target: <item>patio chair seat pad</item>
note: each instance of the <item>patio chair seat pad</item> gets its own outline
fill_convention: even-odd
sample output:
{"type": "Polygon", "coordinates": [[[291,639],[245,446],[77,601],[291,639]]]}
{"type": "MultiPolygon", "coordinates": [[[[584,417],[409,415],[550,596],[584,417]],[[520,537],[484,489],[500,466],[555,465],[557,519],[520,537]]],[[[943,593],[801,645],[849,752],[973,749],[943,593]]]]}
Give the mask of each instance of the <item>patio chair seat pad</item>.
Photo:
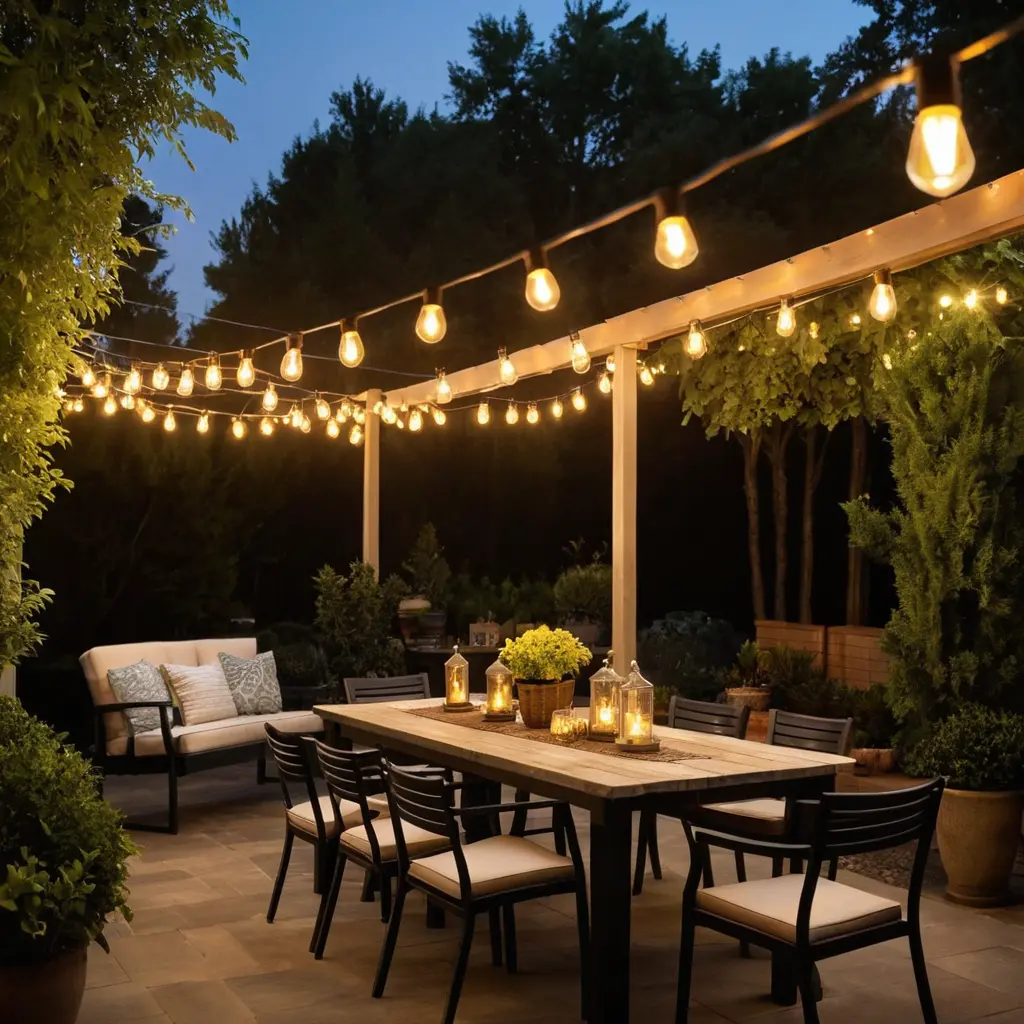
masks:
{"type": "Polygon", "coordinates": [[[786,803],[785,799],[769,797],[703,805],[703,810],[717,813],[757,818],[766,821],[776,821],[781,822],[785,819],[786,803]]]}
{"type": "Polygon", "coordinates": [[[377,794],[379,795],[369,796],[366,801],[368,808],[371,812],[375,811],[378,813],[378,817],[385,818],[390,816],[390,810],[386,794],[377,794]]]}
{"type": "MultiPolygon", "coordinates": [[[[310,801],[305,801],[285,810],[287,819],[294,827],[311,836],[317,836],[317,827],[313,807],[310,801]]],[[[319,798],[319,805],[327,836],[334,837],[338,835],[339,830],[336,822],[330,796],[324,795],[319,798]]],[[[342,800],[339,804],[345,829],[362,823],[362,814],[358,803],[342,800]]]]}
{"type": "MultiPolygon", "coordinates": [[[[449,842],[447,838],[404,821],[401,826],[409,857],[412,858],[438,852],[448,848],[449,842]]],[[[381,860],[385,862],[397,861],[397,849],[392,818],[376,818],[371,824],[377,839],[381,860]]],[[[373,857],[366,827],[361,825],[353,828],[348,828],[341,834],[341,846],[350,848],[369,860],[373,857]]]]}
{"type": "MultiPolygon", "coordinates": [[[[700,909],[789,942],[795,942],[797,913],[805,876],[801,874],[788,874],[779,877],[712,887],[697,891],[696,904],[700,909]]],[[[902,909],[899,903],[822,877],[818,882],[811,910],[809,936],[812,944],[902,919],[902,909]]]]}
{"type": "MultiPolygon", "coordinates": [[[[575,871],[571,858],[561,856],[522,837],[503,835],[489,838],[462,846],[474,898],[562,880],[567,881],[574,879],[575,871]]],[[[447,852],[412,861],[409,876],[457,898],[462,896],[454,854],[447,852]]]]}
{"type": "MultiPolygon", "coordinates": [[[[265,723],[269,722],[282,731],[293,733],[320,733],[323,728],[323,721],[313,712],[299,710],[260,715],[247,715],[188,726],[173,726],[171,730],[177,754],[189,754],[261,743],[266,738],[265,723]]],[[[165,753],[162,732],[158,729],[137,733],[134,739],[135,756],[159,756],[165,753]]],[[[108,743],[108,753],[115,756],[127,753],[128,737],[122,736],[108,743]]]]}

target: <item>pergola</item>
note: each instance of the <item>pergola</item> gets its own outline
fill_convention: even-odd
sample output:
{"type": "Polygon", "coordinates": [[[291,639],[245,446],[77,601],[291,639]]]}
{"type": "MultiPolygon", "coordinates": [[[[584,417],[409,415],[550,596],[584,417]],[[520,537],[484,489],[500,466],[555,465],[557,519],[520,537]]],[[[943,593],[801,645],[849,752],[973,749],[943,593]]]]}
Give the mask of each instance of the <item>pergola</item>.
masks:
{"type": "MultiPolygon", "coordinates": [[[[636,657],[637,351],[684,331],[696,319],[707,327],[792,298],[811,295],[855,283],[881,268],[900,272],[1024,228],[1024,170],[1018,170],[997,180],[767,266],[592,325],[571,338],[563,337],[513,353],[520,379],[568,369],[573,341],[581,340],[593,359],[614,353],[615,369],[612,397],[612,645],[622,665],[636,657]]],[[[380,506],[380,417],[368,414],[364,427],[363,560],[379,568],[380,506]]],[[[502,389],[497,359],[446,375],[456,397],[464,399],[502,389]]],[[[378,400],[391,405],[433,403],[436,383],[429,381],[385,392],[372,388],[359,397],[371,409],[378,400]]]]}

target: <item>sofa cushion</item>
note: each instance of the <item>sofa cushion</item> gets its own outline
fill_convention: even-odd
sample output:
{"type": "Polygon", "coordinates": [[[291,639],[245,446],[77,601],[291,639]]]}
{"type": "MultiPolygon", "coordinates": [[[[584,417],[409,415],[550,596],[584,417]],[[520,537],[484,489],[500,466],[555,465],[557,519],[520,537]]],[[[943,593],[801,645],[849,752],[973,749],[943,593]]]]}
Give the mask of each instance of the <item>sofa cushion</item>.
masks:
{"type": "MultiPolygon", "coordinates": [[[[170,693],[163,676],[157,666],[143,659],[131,665],[108,670],[108,680],[117,702],[126,703],[154,700],[170,701],[170,693]]],[[[130,732],[134,734],[160,728],[160,712],[156,707],[131,709],[125,712],[130,732]]]]}
{"type": "Polygon", "coordinates": [[[195,664],[203,665],[210,664],[218,664],[221,652],[244,658],[254,658],[257,654],[257,643],[254,637],[230,637],[218,639],[205,639],[194,641],[196,656],[195,664]]]}
{"type": "MultiPolygon", "coordinates": [[[[403,820],[401,828],[409,857],[412,858],[447,849],[450,845],[448,839],[403,820]]],[[[397,848],[392,818],[387,817],[374,820],[371,825],[377,840],[380,856],[383,862],[397,861],[397,848]]],[[[355,851],[368,860],[372,860],[372,853],[366,827],[360,826],[345,829],[340,840],[342,847],[355,851]]]]}
{"type": "MultiPolygon", "coordinates": [[[[284,711],[270,715],[237,716],[223,721],[204,723],[192,726],[174,725],[171,730],[176,752],[180,754],[198,753],[203,751],[258,744],[266,739],[265,723],[269,722],[282,731],[293,733],[314,733],[322,731],[322,720],[311,711],[284,711]]],[[[134,753],[139,756],[157,756],[165,753],[161,731],[158,729],[136,735],[134,739],[134,753]]],[[[124,755],[128,748],[128,736],[124,736],[107,744],[110,755],[124,755]]]]}
{"type": "Polygon", "coordinates": [[[282,696],[277,674],[275,658],[272,652],[262,653],[251,659],[240,657],[221,651],[219,660],[238,714],[271,714],[282,710],[282,696]]]}
{"type": "Polygon", "coordinates": [[[170,664],[161,665],[161,669],[181,711],[182,720],[185,727],[211,722],[217,722],[236,717],[238,713],[220,663],[202,666],[186,666],[170,664]]]}

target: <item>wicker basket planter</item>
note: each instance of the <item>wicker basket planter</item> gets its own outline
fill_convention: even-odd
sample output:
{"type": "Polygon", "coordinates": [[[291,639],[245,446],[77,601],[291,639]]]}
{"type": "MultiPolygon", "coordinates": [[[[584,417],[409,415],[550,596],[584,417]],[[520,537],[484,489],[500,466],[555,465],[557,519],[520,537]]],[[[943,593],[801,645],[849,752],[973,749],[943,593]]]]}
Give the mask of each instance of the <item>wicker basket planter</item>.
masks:
{"type": "Polygon", "coordinates": [[[529,728],[546,729],[550,727],[552,713],[557,709],[569,707],[572,703],[575,689],[575,680],[571,678],[561,681],[527,680],[516,680],[519,708],[525,726],[529,728]]]}
{"type": "Polygon", "coordinates": [[[732,705],[748,706],[752,711],[763,712],[768,710],[771,700],[771,690],[760,687],[734,687],[726,689],[726,703],[732,705]]]}

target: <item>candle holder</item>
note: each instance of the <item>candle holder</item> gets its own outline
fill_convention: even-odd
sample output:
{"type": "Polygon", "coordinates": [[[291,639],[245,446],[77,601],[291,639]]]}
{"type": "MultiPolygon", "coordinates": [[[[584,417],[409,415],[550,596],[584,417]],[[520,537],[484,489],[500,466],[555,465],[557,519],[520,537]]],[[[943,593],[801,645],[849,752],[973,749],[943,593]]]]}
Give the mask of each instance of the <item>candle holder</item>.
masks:
{"type": "Polygon", "coordinates": [[[448,659],[445,664],[446,696],[443,710],[450,712],[464,712],[472,710],[474,706],[468,699],[469,693],[468,662],[459,652],[457,643],[453,649],[452,657],[448,659]]]}
{"type": "Polygon", "coordinates": [[[487,694],[483,718],[488,721],[500,722],[515,721],[516,715],[512,695],[513,674],[500,660],[496,660],[486,671],[487,694]]]}
{"type": "Polygon", "coordinates": [[[653,736],[654,700],[654,686],[642,676],[636,661],[632,661],[630,675],[619,689],[619,729],[616,747],[633,752],[651,752],[660,749],[660,741],[653,736]]]}
{"type": "Polygon", "coordinates": [[[573,707],[557,709],[552,712],[550,731],[552,736],[565,743],[570,743],[586,738],[587,730],[587,723],[585,719],[577,718],[573,707]]]}
{"type": "Polygon", "coordinates": [[[619,711],[619,691],[625,680],[612,668],[613,652],[609,651],[605,658],[603,667],[594,673],[590,681],[591,691],[589,717],[589,737],[595,741],[614,742],[617,738],[619,711]]]}

